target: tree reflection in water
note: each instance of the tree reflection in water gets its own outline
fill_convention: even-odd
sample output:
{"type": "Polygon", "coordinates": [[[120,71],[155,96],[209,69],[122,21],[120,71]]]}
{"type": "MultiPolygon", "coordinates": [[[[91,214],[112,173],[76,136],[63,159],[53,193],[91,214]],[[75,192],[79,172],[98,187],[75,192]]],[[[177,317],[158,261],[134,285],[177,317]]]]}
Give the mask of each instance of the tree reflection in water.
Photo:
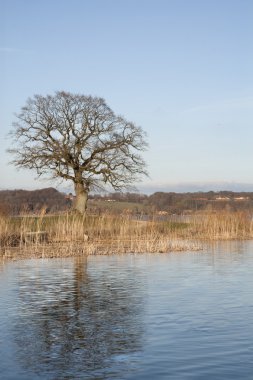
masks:
{"type": "Polygon", "coordinates": [[[17,358],[23,367],[30,370],[39,375],[54,375],[50,378],[63,379],[86,378],[93,379],[111,378],[113,371],[123,370],[124,365],[128,366],[128,355],[136,353],[140,351],[142,344],[143,283],[137,281],[134,269],[123,271],[113,276],[107,267],[106,271],[99,267],[98,273],[87,271],[87,258],[74,259],[73,267],[60,267],[61,260],[56,260],[56,264],[53,268],[41,267],[35,271],[31,269],[20,277],[19,292],[19,314],[16,319],[14,332],[17,346],[17,358]]]}

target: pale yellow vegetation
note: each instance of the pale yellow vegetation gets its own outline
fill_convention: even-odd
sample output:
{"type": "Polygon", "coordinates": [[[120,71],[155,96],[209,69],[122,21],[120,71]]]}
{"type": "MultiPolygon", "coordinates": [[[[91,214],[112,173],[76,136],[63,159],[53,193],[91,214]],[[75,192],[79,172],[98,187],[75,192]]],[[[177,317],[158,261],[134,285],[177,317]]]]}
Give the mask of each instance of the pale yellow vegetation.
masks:
{"type": "Polygon", "coordinates": [[[192,216],[190,222],[186,223],[150,220],[146,221],[140,221],[126,215],[118,216],[109,215],[95,216],[83,216],[68,214],[56,216],[47,216],[43,210],[38,217],[28,216],[13,218],[4,216],[0,217],[0,247],[2,256],[28,257],[32,256],[41,257],[52,257],[76,255],[82,254],[86,255],[95,254],[110,254],[115,253],[119,254],[127,252],[136,253],[162,253],[171,251],[190,250],[199,250],[204,240],[233,239],[248,239],[253,238],[253,224],[251,218],[245,213],[233,213],[229,212],[192,216]]]}

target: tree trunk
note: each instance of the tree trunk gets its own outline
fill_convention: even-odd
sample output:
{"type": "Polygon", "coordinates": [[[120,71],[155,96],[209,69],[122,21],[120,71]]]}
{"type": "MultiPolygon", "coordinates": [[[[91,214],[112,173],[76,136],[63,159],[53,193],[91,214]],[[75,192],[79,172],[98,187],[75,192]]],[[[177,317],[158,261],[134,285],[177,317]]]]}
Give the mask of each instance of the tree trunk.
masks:
{"type": "Polygon", "coordinates": [[[84,214],[86,213],[88,196],[88,192],[86,188],[83,184],[79,183],[76,183],[75,185],[76,199],[74,205],[74,210],[78,211],[79,213],[84,214]]]}

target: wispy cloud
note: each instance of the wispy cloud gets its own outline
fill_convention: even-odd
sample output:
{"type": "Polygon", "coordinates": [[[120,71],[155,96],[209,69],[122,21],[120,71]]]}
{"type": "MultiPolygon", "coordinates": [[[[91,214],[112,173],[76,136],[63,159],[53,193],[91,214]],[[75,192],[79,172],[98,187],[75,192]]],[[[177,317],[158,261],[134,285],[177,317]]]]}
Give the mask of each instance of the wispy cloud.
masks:
{"type": "Polygon", "coordinates": [[[178,192],[183,193],[181,192],[215,191],[253,191],[253,183],[229,182],[215,182],[209,181],[211,182],[190,182],[168,183],[154,182],[142,184],[138,184],[138,188],[141,192],[148,193],[153,193],[158,191],[167,192],[178,192]]]}
{"type": "Polygon", "coordinates": [[[0,53],[12,54],[13,53],[27,53],[31,51],[27,49],[23,49],[8,47],[0,47],[0,53]]]}

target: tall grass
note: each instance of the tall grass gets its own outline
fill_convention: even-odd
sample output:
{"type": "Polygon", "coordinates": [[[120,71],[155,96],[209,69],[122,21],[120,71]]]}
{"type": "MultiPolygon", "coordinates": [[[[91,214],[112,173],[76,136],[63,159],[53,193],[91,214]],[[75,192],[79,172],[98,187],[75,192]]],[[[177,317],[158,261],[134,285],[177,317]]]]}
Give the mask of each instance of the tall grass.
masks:
{"type": "Polygon", "coordinates": [[[139,221],[125,215],[119,216],[108,215],[96,216],[87,215],[83,217],[78,215],[69,214],[56,216],[46,216],[44,210],[36,217],[27,216],[16,218],[0,216],[0,249],[3,255],[14,255],[56,256],[82,254],[102,254],[132,252],[136,253],[147,252],[166,252],[170,250],[186,250],[199,248],[198,240],[233,239],[244,239],[253,238],[253,226],[251,218],[246,213],[224,213],[193,216],[190,223],[178,223],[166,221],[156,221],[155,219],[147,221],[139,221]],[[41,233],[46,234],[47,240],[42,242],[40,239],[26,240],[27,234],[32,234],[36,237],[41,233]]]}
{"type": "Polygon", "coordinates": [[[190,226],[189,233],[199,239],[217,240],[220,239],[249,239],[253,238],[253,229],[252,216],[245,212],[218,212],[220,213],[202,215],[193,217],[190,226]]]}

